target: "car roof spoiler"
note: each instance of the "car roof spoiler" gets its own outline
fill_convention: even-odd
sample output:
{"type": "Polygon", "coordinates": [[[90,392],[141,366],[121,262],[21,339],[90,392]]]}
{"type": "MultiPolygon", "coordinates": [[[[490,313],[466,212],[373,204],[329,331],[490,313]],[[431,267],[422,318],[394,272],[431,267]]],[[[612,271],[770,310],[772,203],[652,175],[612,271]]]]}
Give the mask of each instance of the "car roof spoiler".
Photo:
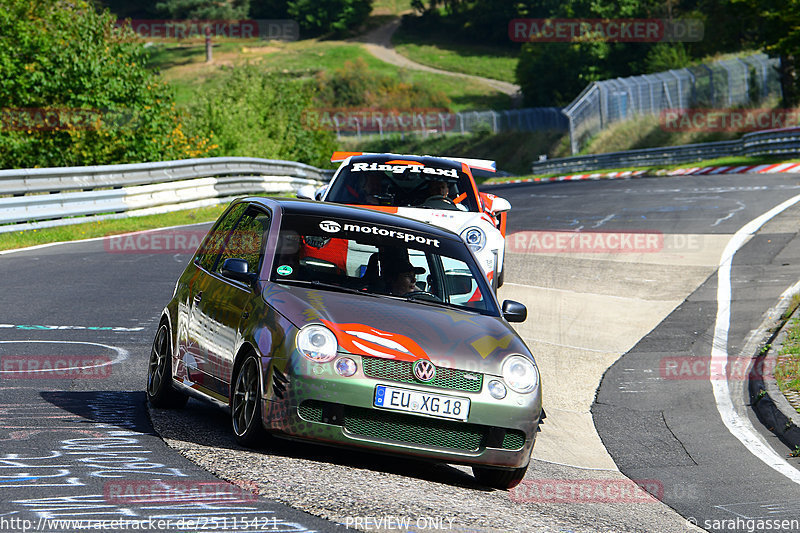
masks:
{"type": "MultiPolygon", "coordinates": [[[[446,159],[466,164],[469,168],[492,172],[496,172],[496,162],[491,160],[443,156],[426,156],[421,157],[434,157],[442,159],[446,159]]],[[[382,155],[382,154],[366,152],[357,152],[335,151],[331,158],[331,162],[341,162],[352,156],[369,155],[382,155]]],[[[410,157],[406,155],[392,154],[402,157],[410,157]]]]}

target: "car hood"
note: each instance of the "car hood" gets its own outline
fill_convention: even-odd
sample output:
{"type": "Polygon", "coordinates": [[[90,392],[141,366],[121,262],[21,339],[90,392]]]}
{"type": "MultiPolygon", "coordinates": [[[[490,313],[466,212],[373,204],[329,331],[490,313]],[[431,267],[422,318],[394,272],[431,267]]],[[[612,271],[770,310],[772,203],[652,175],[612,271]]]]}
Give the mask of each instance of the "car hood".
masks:
{"type": "Polygon", "coordinates": [[[358,207],[389,212],[415,220],[423,222],[447,229],[456,233],[459,233],[468,227],[480,224],[484,226],[488,225],[494,228],[494,223],[488,215],[478,212],[438,209],[434,209],[410,207],[393,207],[389,208],[381,206],[360,205],[358,207]]]}
{"type": "Polygon", "coordinates": [[[508,354],[517,353],[526,355],[530,353],[522,340],[506,322],[500,318],[389,298],[366,296],[275,284],[271,284],[264,293],[265,300],[299,328],[311,323],[323,323],[335,333],[341,351],[359,355],[409,361],[428,359],[438,366],[445,366],[478,372],[499,374],[502,361],[508,354]]]}

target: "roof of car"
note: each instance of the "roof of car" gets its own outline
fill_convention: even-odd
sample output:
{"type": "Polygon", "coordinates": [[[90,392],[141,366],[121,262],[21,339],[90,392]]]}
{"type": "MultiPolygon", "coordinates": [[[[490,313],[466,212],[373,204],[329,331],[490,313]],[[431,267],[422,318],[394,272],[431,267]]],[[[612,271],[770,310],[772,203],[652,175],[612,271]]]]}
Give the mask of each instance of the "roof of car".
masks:
{"type": "Polygon", "coordinates": [[[291,198],[263,197],[249,197],[241,200],[263,205],[272,208],[279,208],[286,214],[302,214],[363,221],[363,222],[407,228],[416,231],[454,240],[461,241],[460,237],[455,233],[449,230],[405,217],[380,211],[341,204],[291,198]]]}
{"type": "Polygon", "coordinates": [[[449,159],[430,156],[425,156],[401,154],[384,153],[386,154],[369,154],[354,156],[350,159],[351,164],[358,162],[385,162],[391,160],[398,159],[419,162],[427,166],[435,165],[441,167],[447,167],[454,168],[461,170],[462,166],[460,162],[449,159]]]}

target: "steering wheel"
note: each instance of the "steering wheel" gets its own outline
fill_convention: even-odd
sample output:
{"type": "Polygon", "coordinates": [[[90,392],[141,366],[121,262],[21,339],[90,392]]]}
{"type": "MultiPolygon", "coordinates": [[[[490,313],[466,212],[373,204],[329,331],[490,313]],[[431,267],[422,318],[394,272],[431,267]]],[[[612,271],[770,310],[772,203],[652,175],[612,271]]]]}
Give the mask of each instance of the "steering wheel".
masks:
{"type": "Polygon", "coordinates": [[[403,295],[403,297],[408,298],[426,300],[438,302],[442,301],[441,299],[432,293],[422,290],[418,290],[416,291],[412,291],[403,295]]]}
{"type": "Polygon", "coordinates": [[[444,204],[446,209],[458,209],[455,203],[449,198],[445,196],[438,195],[427,197],[421,205],[427,207],[437,207],[437,204],[444,204]]]}

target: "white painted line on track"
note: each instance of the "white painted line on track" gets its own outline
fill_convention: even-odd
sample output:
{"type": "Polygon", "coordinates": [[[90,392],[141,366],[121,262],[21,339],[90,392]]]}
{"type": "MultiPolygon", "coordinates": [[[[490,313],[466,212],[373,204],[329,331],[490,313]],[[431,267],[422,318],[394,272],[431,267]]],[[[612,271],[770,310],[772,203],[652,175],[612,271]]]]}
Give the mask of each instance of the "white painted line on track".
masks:
{"type": "Polygon", "coordinates": [[[775,216],[800,201],[799,194],[754,219],[738,230],[725,247],[720,260],[718,274],[717,311],[711,357],[711,368],[716,369],[708,374],[713,390],[718,411],[726,427],[752,454],[769,466],[795,483],[800,484],[800,471],[791,465],[768,444],[763,440],[747,418],[739,415],[734,407],[728,382],[725,375],[728,359],[727,345],[730,326],[731,302],[732,293],[731,284],[731,273],[733,257],[749,237],[775,216]]]}
{"type": "Polygon", "coordinates": [[[0,370],[0,374],[34,373],[63,372],[69,370],[80,370],[108,366],[119,363],[128,358],[129,353],[126,349],[100,343],[79,341],[63,341],[41,340],[0,340],[0,344],[18,344],[39,343],[62,344],[79,344],[97,346],[105,348],[114,351],[117,355],[114,359],[95,364],[76,367],[65,367],[18,370],[0,370]]]}

